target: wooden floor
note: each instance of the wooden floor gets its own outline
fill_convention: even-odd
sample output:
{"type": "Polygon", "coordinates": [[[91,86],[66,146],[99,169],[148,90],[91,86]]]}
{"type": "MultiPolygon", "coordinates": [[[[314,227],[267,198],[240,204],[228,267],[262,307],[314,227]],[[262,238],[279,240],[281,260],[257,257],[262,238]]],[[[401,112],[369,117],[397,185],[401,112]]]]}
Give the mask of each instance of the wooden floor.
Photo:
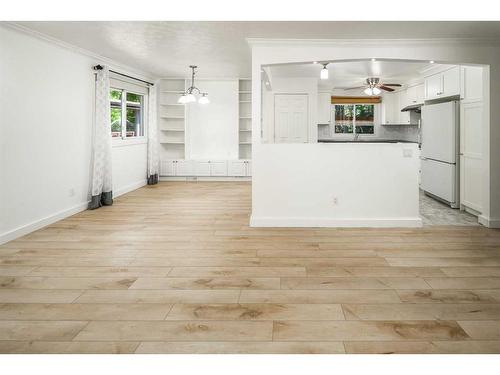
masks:
{"type": "Polygon", "coordinates": [[[114,206],[81,213],[0,247],[0,352],[67,353],[432,353],[500,353],[500,232],[479,227],[427,227],[423,229],[297,229],[248,228],[251,188],[250,183],[170,182],[137,190],[115,200],[114,206]]]}

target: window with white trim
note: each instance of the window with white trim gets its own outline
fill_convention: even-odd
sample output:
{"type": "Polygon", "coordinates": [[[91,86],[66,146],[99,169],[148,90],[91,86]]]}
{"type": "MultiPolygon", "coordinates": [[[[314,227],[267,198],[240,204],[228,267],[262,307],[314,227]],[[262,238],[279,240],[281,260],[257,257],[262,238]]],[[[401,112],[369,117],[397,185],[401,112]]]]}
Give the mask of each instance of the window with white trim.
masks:
{"type": "Polygon", "coordinates": [[[113,139],[139,139],[145,136],[145,126],[147,118],[148,88],[115,78],[110,79],[110,90],[109,94],[110,104],[110,109],[111,135],[113,139]]]}
{"type": "Polygon", "coordinates": [[[375,131],[375,104],[334,104],[334,134],[351,134],[374,135],[375,131]]]}

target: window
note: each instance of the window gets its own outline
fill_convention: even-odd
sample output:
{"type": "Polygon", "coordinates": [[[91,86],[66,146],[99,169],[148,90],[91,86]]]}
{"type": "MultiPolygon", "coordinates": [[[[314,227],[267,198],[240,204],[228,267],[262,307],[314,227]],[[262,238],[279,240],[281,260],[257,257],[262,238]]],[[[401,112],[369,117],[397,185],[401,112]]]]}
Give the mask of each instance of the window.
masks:
{"type": "Polygon", "coordinates": [[[111,134],[113,138],[123,138],[121,139],[140,137],[144,136],[144,95],[131,92],[124,89],[110,88],[110,95],[111,119],[111,134]]]}
{"type": "Polygon", "coordinates": [[[334,107],[335,118],[334,129],[335,134],[367,134],[374,135],[374,104],[335,104],[334,107]]]}

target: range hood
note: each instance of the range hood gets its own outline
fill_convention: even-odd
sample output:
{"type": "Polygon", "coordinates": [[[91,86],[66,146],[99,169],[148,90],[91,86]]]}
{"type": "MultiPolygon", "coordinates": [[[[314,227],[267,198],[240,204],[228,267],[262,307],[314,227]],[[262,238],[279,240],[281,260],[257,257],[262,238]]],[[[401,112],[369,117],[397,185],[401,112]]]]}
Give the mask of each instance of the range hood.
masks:
{"type": "Polygon", "coordinates": [[[400,110],[402,111],[400,112],[413,111],[417,113],[419,113],[421,112],[421,108],[423,104],[412,104],[407,106],[400,110]]]}

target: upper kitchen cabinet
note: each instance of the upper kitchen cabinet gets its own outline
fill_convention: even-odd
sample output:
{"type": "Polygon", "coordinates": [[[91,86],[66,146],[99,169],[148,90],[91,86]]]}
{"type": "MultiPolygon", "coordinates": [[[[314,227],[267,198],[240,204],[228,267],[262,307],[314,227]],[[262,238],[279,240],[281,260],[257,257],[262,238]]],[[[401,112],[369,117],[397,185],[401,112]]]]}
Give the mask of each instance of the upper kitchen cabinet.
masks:
{"type": "Polygon", "coordinates": [[[329,124],[330,122],[331,106],[331,93],[325,92],[321,92],[319,93],[318,94],[318,99],[317,104],[318,108],[317,115],[317,123],[320,124],[329,124]]]}
{"type": "Polygon", "coordinates": [[[419,84],[417,85],[411,86],[407,88],[406,93],[406,105],[412,105],[423,104],[424,100],[424,84],[419,84]]]}
{"type": "Polygon", "coordinates": [[[442,72],[426,77],[424,82],[425,88],[425,100],[431,100],[443,98],[453,96],[460,95],[460,66],[456,66],[442,72]]]}
{"type": "Polygon", "coordinates": [[[481,101],[483,97],[483,68],[476,66],[460,66],[461,74],[461,98],[464,102],[468,102],[481,101]]]}

